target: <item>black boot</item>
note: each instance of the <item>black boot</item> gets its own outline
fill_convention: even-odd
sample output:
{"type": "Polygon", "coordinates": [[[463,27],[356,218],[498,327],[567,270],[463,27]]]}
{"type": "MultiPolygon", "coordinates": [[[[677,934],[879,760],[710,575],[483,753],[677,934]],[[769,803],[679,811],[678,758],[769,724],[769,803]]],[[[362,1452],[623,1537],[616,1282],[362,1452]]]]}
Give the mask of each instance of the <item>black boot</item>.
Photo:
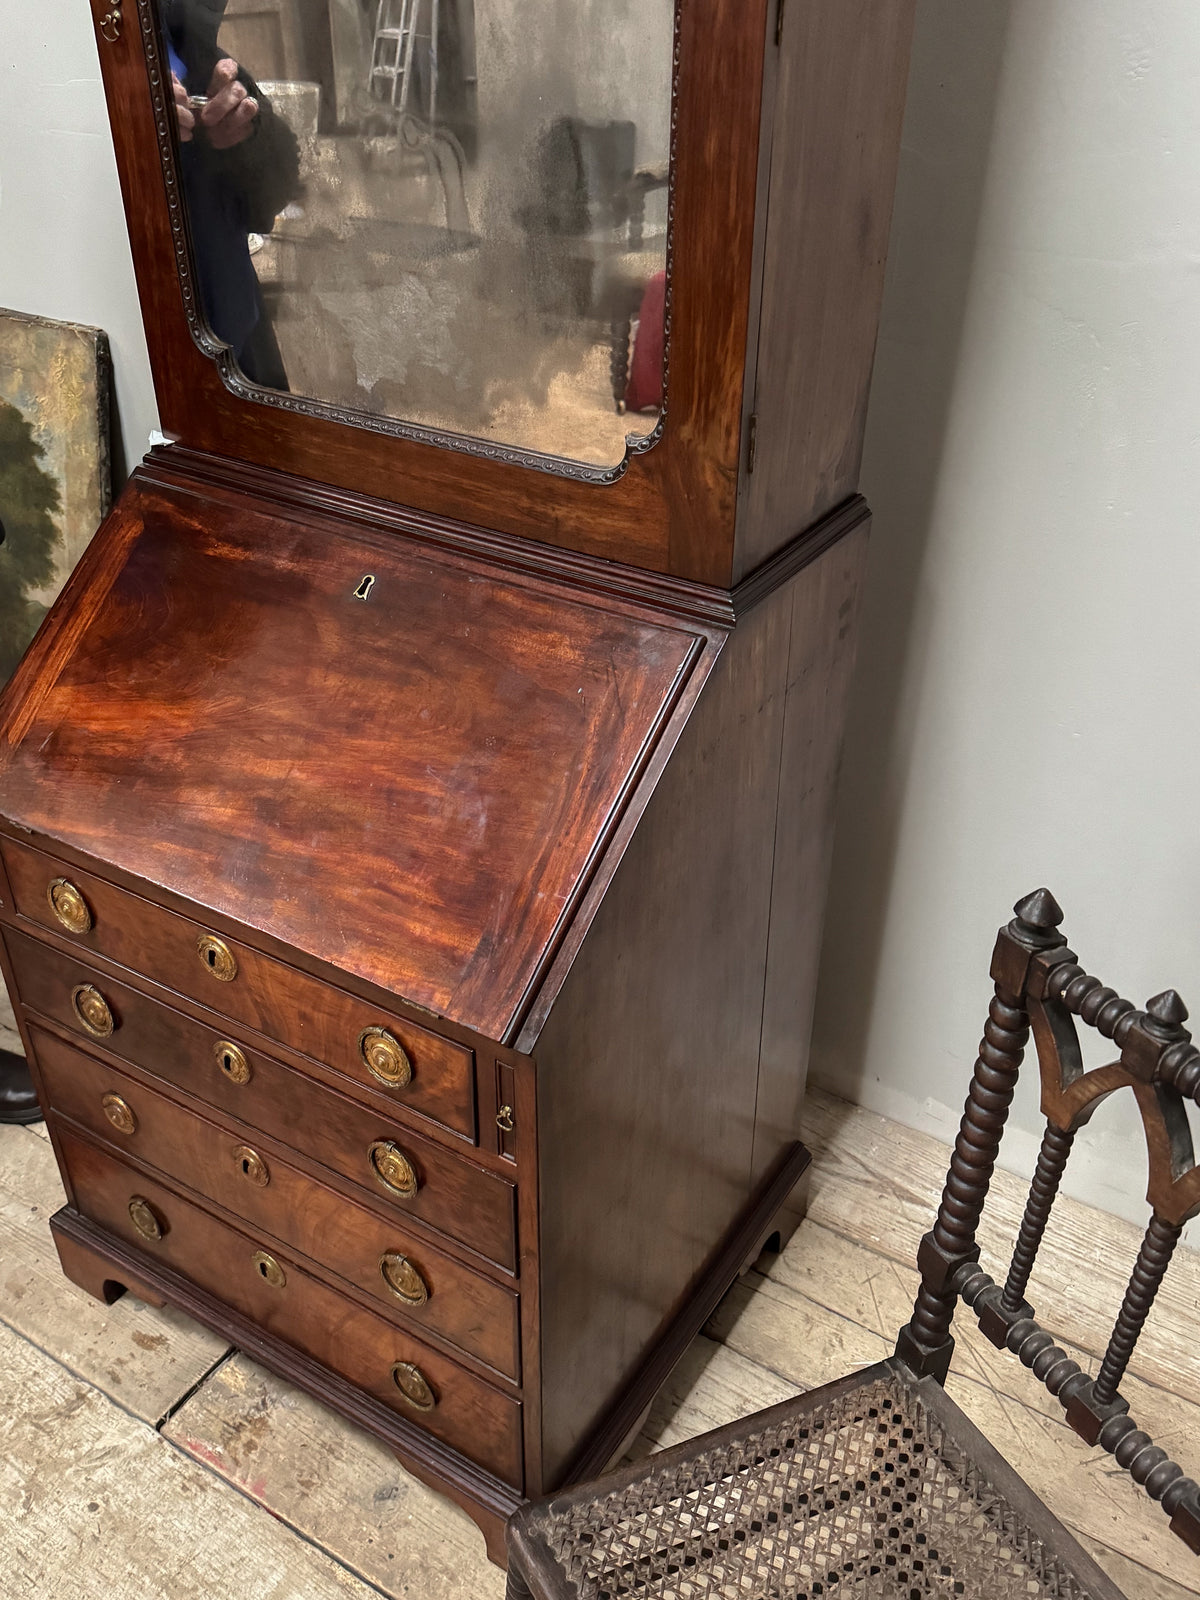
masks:
{"type": "Polygon", "coordinates": [[[27,1064],[20,1055],[0,1049],[0,1124],[29,1124],[42,1119],[42,1113],[27,1064]]]}

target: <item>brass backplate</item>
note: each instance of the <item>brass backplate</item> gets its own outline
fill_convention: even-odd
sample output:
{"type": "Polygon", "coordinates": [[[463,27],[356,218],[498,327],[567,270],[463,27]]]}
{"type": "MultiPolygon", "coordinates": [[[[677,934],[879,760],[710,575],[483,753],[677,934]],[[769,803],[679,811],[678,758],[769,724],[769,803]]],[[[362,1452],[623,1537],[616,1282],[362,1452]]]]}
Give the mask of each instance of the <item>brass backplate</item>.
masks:
{"type": "Polygon", "coordinates": [[[67,879],[57,878],[48,883],[47,898],[56,920],[72,934],[81,935],[91,930],[93,923],[91,911],[81,891],[67,879]]]}
{"type": "Polygon", "coordinates": [[[252,1262],[259,1275],[274,1288],[283,1288],[286,1284],[286,1274],[280,1264],[268,1253],[260,1251],[255,1253],[252,1257],[252,1262]]]}
{"type": "Polygon", "coordinates": [[[270,1173],[266,1162],[258,1153],[248,1146],[240,1145],[233,1150],[234,1160],[247,1180],[259,1187],[267,1187],[270,1181],[270,1173]]]}
{"type": "Polygon", "coordinates": [[[403,1151],[391,1141],[378,1141],[369,1147],[368,1154],[373,1172],[380,1182],[392,1193],[406,1199],[411,1198],[418,1192],[419,1182],[415,1168],[403,1151]]]}
{"type": "Polygon", "coordinates": [[[205,933],[197,941],[197,950],[202,965],[211,976],[223,982],[229,982],[236,978],[238,970],[237,960],[233,952],[225,942],[217,936],[205,933]]]}
{"type": "Polygon", "coordinates": [[[380,1266],[381,1275],[389,1292],[406,1304],[413,1306],[423,1305],[429,1298],[429,1288],[419,1270],[405,1255],[388,1251],[381,1257],[380,1266]]]}
{"type": "Polygon", "coordinates": [[[222,1074],[235,1084],[242,1085],[249,1083],[252,1073],[248,1060],[240,1047],[230,1041],[222,1040],[215,1044],[213,1053],[222,1074]]]}
{"type": "Polygon", "coordinates": [[[136,1195],[131,1198],[128,1208],[129,1214],[134,1226],[143,1237],[151,1241],[161,1240],[164,1231],[160,1220],[148,1201],[136,1195]]]}
{"type": "Polygon", "coordinates": [[[387,1029],[376,1026],[365,1030],[359,1037],[359,1048],[360,1054],[369,1071],[376,1079],[390,1088],[403,1088],[412,1081],[412,1066],[410,1058],[402,1045],[387,1029]]]}
{"type": "Polygon", "coordinates": [[[421,1411],[431,1411],[437,1403],[437,1397],[419,1367],[411,1363],[397,1362],[391,1367],[391,1376],[403,1400],[415,1409],[421,1411]]]}
{"type": "Polygon", "coordinates": [[[137,1120],[133,1111],[124,1099],[116,1093],[107,1093],[102,1097],[101,1105],[106,1118],[115,1129],[125,1135],[135,1134],[137,1127],[137,1120]]]}
{"type": "Polygon", "coordinates": [[[110,1007],[102,994],[92,984],[75,987],[71,995],[71,1003],[74,1014],[85,1030],[94,1037],[103,1038],[110,1036],[115,1029],[115,1020],[110,1007]]]}

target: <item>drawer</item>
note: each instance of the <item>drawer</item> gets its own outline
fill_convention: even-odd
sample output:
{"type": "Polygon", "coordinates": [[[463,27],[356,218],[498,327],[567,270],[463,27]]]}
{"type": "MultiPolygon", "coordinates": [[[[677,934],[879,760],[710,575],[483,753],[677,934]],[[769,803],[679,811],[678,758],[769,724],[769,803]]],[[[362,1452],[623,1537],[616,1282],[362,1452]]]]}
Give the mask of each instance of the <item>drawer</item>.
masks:
{"type": "Polygon", "coordinates": [[[460,1241],[511,1271],[516,1267],[515,1186],[398,1123],[387,1113],[361,1105],[215,1030],[26,937],[7,932],[21,1005],[70,1029],[84,1045],[99,1046],[275,1138],[366,1189],[377,1203],[383,1201],[460,1241]],[[383,1183],[372,1163],[371,1149],[390,1143],[400,1148],[414,1167],[419,1184],[416,1193],[405,1197],[383,1183]],[[90,1036],[75,1011],[72,996],[85,987],[103,1002],[113,1029],[101,1042],[90,1036]],[[236,1067],[236,1082],[226,1069],[236,1067]]]}
{"type": "Polygon", "coordinates": [[[19,916],[77,942],[83,955],[90,950],[271,1037],[473,1140],[476,1136],[474,1052],[233,940],[218,938],[212,930],[5,837],[0,846],[19,916]]]}
{"type": "Polygon", "coordinates": [[[395,1223],[357,1205],[269,1154],[265,1156],[239,1136],[197,1115],[39,1029],[34,1029],[35,1052],[52,1108],[244,1220],[257,1233],[267,1234],[378,1298],[390,1312],[432,1330],[509,1377],[518,1380],[518,1296],[445,1256],[395,1223]],[[108,1099],[115,1094],[128,1110],[128,1117],[108,1099]],[[107,1099],[116,1120],[105,1113],[107,1099]]]}
{"type": "Polygon", "coordinates": [[[264,1329],[291,1344],[512,1485],[522,1487],[521,1402],[497,1390],[415,1336],[349,1301],[303,1271],[292,1257],[279,1252],[254,1234],[229,1227],[160,1183],[134,1171],[64,1127],[57,1127],[77,1210],[148,1257],[169,1266],[264,1329]]]}

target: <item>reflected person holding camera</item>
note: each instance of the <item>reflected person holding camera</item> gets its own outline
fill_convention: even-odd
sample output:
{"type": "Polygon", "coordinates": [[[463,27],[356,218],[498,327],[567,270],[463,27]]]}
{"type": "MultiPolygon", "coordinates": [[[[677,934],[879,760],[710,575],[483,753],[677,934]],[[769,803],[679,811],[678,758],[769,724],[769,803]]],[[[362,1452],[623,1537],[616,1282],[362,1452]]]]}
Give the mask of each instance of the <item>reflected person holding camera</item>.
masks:
{"type": "Polygon", "coordinates": [[[270,233],[281,210],[301,195],[298,141],[244,68],[221,52],[217,39],[227,0],[161,0],[161,15],[170,64],[181,152],[181,164],[202,305],[211,331],[231,347],[242,372],[252,381],[273,389],[287,390],[288,380],[251,257],[248,235],[270,233]]]}

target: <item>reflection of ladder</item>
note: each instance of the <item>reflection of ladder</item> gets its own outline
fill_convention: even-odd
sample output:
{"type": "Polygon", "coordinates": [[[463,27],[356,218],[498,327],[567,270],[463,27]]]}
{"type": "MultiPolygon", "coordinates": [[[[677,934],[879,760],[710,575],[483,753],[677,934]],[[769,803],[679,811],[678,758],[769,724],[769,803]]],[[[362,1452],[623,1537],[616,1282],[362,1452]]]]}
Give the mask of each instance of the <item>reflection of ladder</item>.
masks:
{"type": "Polygon", "coordinates": [[[427,120],[432,125],[436,120],[437,101],[439,0],[378,0],[369,87],[374,97],[386,100],[399,112],[407,112],[414,78],[418,72],[417,53],[418,40],[423,41],[428,65],[427,86],[427,120]]]}

